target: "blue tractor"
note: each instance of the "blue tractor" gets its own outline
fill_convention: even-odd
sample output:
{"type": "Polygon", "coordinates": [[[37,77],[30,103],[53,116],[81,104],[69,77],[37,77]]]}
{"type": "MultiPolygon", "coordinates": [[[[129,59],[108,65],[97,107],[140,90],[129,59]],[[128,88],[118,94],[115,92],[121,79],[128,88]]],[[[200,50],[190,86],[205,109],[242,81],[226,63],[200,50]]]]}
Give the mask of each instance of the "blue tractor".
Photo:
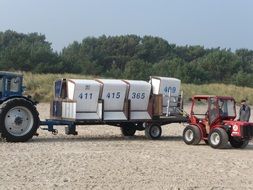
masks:
{"type": "Polygon", "coordinates": [[[23,82],[23,76],[20,74],[8,72],[0,72],[0,131],[1,137],[5,139],[10,142],[24,142],[32,138],[36,133],[40,123],[39,114],[36,108],[36,102],[33,101],[30,96],[26,97],[23,94],[24,89],[23,82]]]}

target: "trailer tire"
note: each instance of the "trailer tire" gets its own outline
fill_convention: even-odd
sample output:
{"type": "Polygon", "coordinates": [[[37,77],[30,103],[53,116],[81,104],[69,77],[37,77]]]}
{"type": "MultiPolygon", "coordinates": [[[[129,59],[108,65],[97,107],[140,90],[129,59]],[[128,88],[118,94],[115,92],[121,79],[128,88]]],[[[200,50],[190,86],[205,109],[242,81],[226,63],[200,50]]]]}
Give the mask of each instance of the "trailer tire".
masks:
{"type": "Polygon", "coordinates": [[[136,128],[134,124],[127,124],[123,125],[120,127],[122,135],[125,136],[134,136],[135,132],[136,132],[136,128]]]}
{"type": "Polygon", "coordinates": [[[229,141],[230,141],[231,146],[234,148],[239,148],[243,149],[248,145],[249,141],[250,140],[244,140],[238,139],[231,137],[229,141]]]}
{"type": "Polygon", "coordinates": [[[213,148],[222,149],[226,148],[226,147],[228,143],[228,135],[226,131],[224,129],[220,128],[217,128],[215,129],[209,134],[208,141],[211,147],[213,148]]]}
{"type": "Polygon", "coordinates": [[[23,98],[13,98],[1,104],[0,109],[0,127],[1,137],[5,139],[9,142],[23,142],[27,141],[33,137],[37,130],[38,129],[40,120],[39,119],[39,114],[35,106],[29,101],[23,98]]]}
{"type": "Polygon", "coordinates": [[[147,125],[145,128],[145,134],[146,138],[156,140],[160,138],[162,133],[162,129],[160,125],[158,124],[150,124],[152,125],[147,125]]]}
{"type": "Polygon", "coordinates": [[[193,125],[189,125],[184,129],[183,134],[183,139],[186,144],[191,145],[195,145],[199,144],[199,143],[201,140],[201,132],[199,128],[197,126],[193,125]]]}

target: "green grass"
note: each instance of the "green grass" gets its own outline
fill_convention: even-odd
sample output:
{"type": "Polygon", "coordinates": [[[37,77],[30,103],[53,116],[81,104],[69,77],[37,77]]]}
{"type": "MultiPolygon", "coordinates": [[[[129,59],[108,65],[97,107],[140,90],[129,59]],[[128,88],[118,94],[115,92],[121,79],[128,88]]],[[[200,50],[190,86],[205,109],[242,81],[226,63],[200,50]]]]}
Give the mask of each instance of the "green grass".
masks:
{"type": "Polygon", "coordinates": [[[26,89],[25,94],[30,95],[37,101],[44,102],[48,102],[52,100],[53,94],[53,89],[54,81],[58,79],[65,78],[69,78],[76,79],[80,78],[81,79],[89,79],[93,77],[83,75],[67,74],[37,74],[27,73],[23,73],[24,75],[24,83],[26,87],[26,89]]]}
{"type": "MultiPolygon", "coordinates": [[[[83,75],[67,74],[40,74],[24,73],[24,82],[26,87],[26,93],[32,96],[36,100],[42,102],[48,102],[52,100],[53,94],[53,85],[55,80],[62,78],[76,78],[87,79],[98,78],[100,77],[87,76],[83,75]]],[[[184,92],[184,99],[187,100],[194,95],[197,94],[216,95],[233,96],[238,103],[242,99],[248,98],[249,104],[253,105],[253,88],[243,87],[239,87],[234,85],[218,84],[205,84],[201,85],[187,84],[182,84],[182,88],[184,92]]]]}

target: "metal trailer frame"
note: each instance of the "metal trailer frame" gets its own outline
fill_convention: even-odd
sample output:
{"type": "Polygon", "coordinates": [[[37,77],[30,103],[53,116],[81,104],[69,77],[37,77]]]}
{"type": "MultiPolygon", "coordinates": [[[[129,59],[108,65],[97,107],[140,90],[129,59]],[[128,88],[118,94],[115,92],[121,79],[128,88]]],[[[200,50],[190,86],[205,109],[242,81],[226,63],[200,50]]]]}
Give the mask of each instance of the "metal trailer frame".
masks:
{"type": "MultiPolygon", "coordinates": [[[[126,100],[126,111],[125,109],[126,120],[106,120],[104,117],[104,100],[99,98],[99,102],[102,104],[101,109],[101,119],[72,119],[65,118],[57,112],[56,113],[52,110],[62,110],[61,103],[59,107],[55,108],[55,106],[59,106],[58,102],[59,103],[66,101],[68,102],[68,100],[62,99],[55,99],[51,104],[51,119],[47,119],[40,122],[40,126],[48,126],[46,127],[41,127],[42,130],[46,130],[51,132],[56,135],[58,131],[53,126],[65,125],[65,133],[68,135],[77,135],[76,126],[79,125],[109,125],[119,127],[123,130],[126,128],[131,131],[128,136],[132,136],[135,132],[137,130],[141,131],[144,130],[147,137],[151,139],[157,139],[162,135],[161,126],[172,123],[184,123],[189,121],[189,117],[187,113],[183,109],[183,91],[177,98],[177,102],[174,102],[173,106],[170,105],[170,99],[174,97],[169,90],[168,93],[167,110],[166,114],[163,113],[162,96],[161,94],[150,97],[149,104],[152,105],[148,111],[151,117],[150,119],[131,120],[131,99],[126,100]],[[153,130],[158,130],[157,134],[160,134],[157,136],[153,136],[152,133],[153,130]],[[176,110],[173,115],[169,112],[169,108],[176,110]],[[159,108],[158,110],[155,106],[156,103],[159,108]]],[[[122,131],[123,135],[128,134],[127,130],[125,133],[122,131]]]]}
{"type": "Polygon", "coordinates": [[[68,135],[72,134],[73,135],[77,135],[76,126],[79,125],[109,125],[117,127],[121,127],[121,125],[128,124],[137,125],[135,126],[139,129],[136,130],[145,130],[145,127],[137,126],[138,124],[142,124],[144,123],[150,125],[155,124],[160,126],[169,124],[174,123],[185,123],[189,121],[189,120],[188,116],[181,116],[177,115],[179,116],[167,116],[155,117],[151,119],[153,120],[148,120],[128,121],[117,120],[111,121],[107,121],[91,120],[87,120],[73,121],[61,119],[47,119],[43,121],[40,121],[40,126],[48,126],[46,127],[41,127],[42,130],[46,130],[53,133],[53,134],[57,134],[58,133],[57,129],[54,128],[54,126],[66,126],[65,129],[65,133],[68,135]]]}

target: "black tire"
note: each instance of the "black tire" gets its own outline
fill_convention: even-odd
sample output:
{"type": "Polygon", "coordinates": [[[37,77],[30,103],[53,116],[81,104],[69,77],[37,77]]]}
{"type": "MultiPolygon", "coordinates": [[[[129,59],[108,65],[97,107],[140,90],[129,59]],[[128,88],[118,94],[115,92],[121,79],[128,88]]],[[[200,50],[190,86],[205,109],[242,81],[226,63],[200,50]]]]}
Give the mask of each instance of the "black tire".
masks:
{"type": "Polygon", "coordinates": [[[215,129],[209,134],[208,141],[210,145],[212,148],[221,149],[226,148],[228,143],[228,135],[226,131],[224,129],[220,128],[217,128],[215,129]]]}
{"type": "Polygon", "coordinates": [[[134,136],[135,132],[136,132],[136,128],[134,124],[128,123],[129,124],[125,124],[120,127],[122,135],[125,136],[134,136]]]}
{"type": "Polygon", "coordinates": [[[209,145],[209,144],[208,140],[204,140],[205,144],[208,145],[209,145]]]}
{"type": "Polygon", "coordinates": [[[201,133],[200,129],[196,126],[192,125],[189,125],[184,129],[183,134],[183,139],[186,144],[191,145],[195,145],[199,144],[199,143],[201,140],[201,133]]]}
{"type": "Polygon", "coordinates": [[[6,139],[6,141],[11,142],[25,142],[32,138],[35,133],[36,135],[36,132],[39,126],[40,121],[39,118],[39,114],[34,105],[29,101],[23,98],[13,98],[1,104],[0,109],[0,130],[2,138],[6,139]]]}
{"type": "Polygon", "coordinates": [[[147,125],[145,128],[145,134],[146,138],[156,140],[160,138],[162,133],[162,129],[160,125],[158,124],[150,124],[152,125],[147,125]]]}
{"type": "Polygon", "coordinates": [[[233,148],[239,148],[243,149],[248,145],[249,141],[249,140],[236,139],[236,138],[231,137],[230,139],[230,143],[233,148]]]}

